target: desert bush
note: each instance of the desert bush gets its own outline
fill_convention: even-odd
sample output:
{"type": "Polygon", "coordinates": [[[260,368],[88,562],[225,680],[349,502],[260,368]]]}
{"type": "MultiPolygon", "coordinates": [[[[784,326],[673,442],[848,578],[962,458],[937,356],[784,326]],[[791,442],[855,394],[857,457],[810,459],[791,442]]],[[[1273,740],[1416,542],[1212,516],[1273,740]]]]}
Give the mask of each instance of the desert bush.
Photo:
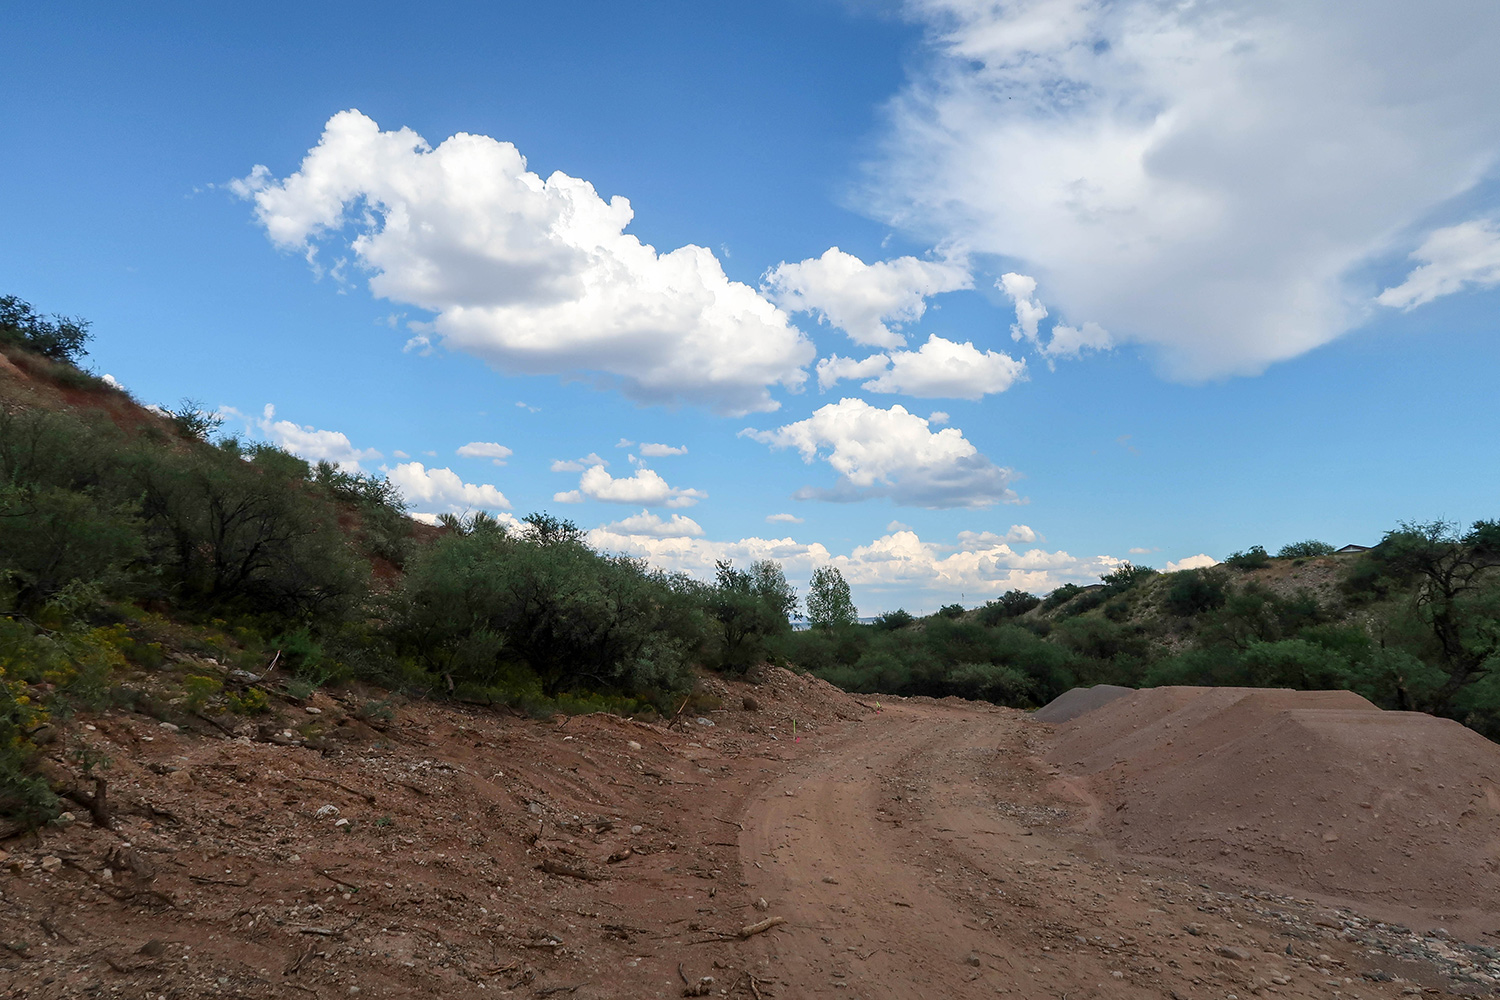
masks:
{"type": "Polygon", "coordinates": [[[1163,602],[1168,611],[1180,617],[1187,617],[1222,607],[1227,597],[1224,573],[1208,569],[1195,569],[1182,571],[1172,575],[1163,602]]]}
{"type": "Polygon", "coordinates": [[[1264,568],[1270,565],[1270,557],[1263,546],[1255,545],[1244,551],[1234,552],[1224,560],[1224,564],[1238,569],[1249,570],[1264,568]]]}
{"type": "Polygon", "coordinates": [[[981,623],[990,626],[996,625],[1006,620],[1023,615],[1042,603],[1041,598],[1029,593],[1013,589],[996,599],[989,601],[978,610],[978,617],[981,623]]]}
{"type": "Polygon", "coordinates": [[[1277,558],[1313,558],[1332,554],[1336,551],[1333,545],[1317,540],[1307,540],[1285,545],[1278,551],[1277,558]]]}

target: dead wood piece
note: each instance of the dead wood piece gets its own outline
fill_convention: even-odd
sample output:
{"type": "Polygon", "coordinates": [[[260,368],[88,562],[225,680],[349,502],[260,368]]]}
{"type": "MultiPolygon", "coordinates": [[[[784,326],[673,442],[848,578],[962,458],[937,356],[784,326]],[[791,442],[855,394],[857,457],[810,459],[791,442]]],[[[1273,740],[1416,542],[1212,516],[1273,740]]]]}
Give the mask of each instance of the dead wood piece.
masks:
{"type": "Polygon", "coordinates": [[[426,797],[430,797],[432,793],[414,784],[402,781],[394,783],[416,793],[421,796],[426,797]]]}
{"type": "Polygon", "coordinates": [[[339,929],[315,927],[305,927],[303,928],[298,928],[298,933],[312,935],[341,939],[344,933],[339,929]]]}
{"type": "Polygon", "coordinates": [[[296,960],[286,967],[283,971],[284,976],[291,975],[295,973],[315,954],[317,945],[309,944],[307,947],[296,960]]]}
{"type": "Polygon", "coordinates": [[[774,916],[758,922],[747,925],[741,928],[737,935],[742,939],[747,939],[786,922],[786,918],[781,916],[774,916]]]}
{"type": "Polygon", "coordinates": [[[719,817],[709,817],[719,822],[734,826],[742,832],[744,828],[741,823],[735,821],[723,819],[719,817]]]}
{"type": "Polygon", "coordinates": [[[536,995],[540,997],[549,996],[562,993],[572,993],[577,991],[584,983],[579,983],[569,986],[560,986],[540,988],[536,991],[536,995]]]}
{"type": "Polygon", "coordinates": [[[691,699],[691,693],[684,700],[667,725],[667,730],[671,730],[676,726],[688,704],[691,699]]]}
{"type": "Polygon", "coordinates": [[[190,875],[189,879],[195,883],[219,885],[242,888],[247,886],[254,881],[255,875],[252,873],[246,880],[242,882],[224,879],[218,879],[206,876],[196,875],[190,875]]]}
{"type": "Polygon", "coordinates": [[[236,734],[229,728],[207,714],[200,712],[194,712],[195,717],[212,725],[227,736],[233,738],[236,734]]]}
{"type": "Polygon", "coordinates": [[[370,805],[374,806],[377,802],[376,797],[369,793],[355,789],[336,780],[310,775],[300,775],[300,779],[324,783],[363,799],[370,805]]]}
{"type": "Polygon", "coordinates": [[[601,877],[580,868],[570,866],[548,858],[537,867],[546,873],[558,876],[568,877],[585,881],[602,881],[601,877]]]}
{"type": "Polygon", "coordinates": [[[625,860],[633,855],[633,851],[628,847],[610,854],[606,860],[610,864],[614,864],[625,860]]]}
{"type": "Polygon", "coordinates": [[[42,929],[54,938],[59,938],[71,945],[77,943],[54,925],[49,918],[41,918],[38,922],[42,929]]]}
{"type": "Polygon", "coordinates": [[[107,795],[108,789],[106,778],[96,775],[93,779],[94,791],[92,795],[75,787],[68,787],[60,790],[59,794],[77,803],[87,809],[96,826],[108,829],[114,829],[114,820],[109,808],[107,795]]]}
{"type": "Polygon", "coordinates": [[[318,870],[318,874],[328,879],[346,891],[358,891],[358,886],[347,880],[337,876],[334,872],[327,870],[318,870]]]}

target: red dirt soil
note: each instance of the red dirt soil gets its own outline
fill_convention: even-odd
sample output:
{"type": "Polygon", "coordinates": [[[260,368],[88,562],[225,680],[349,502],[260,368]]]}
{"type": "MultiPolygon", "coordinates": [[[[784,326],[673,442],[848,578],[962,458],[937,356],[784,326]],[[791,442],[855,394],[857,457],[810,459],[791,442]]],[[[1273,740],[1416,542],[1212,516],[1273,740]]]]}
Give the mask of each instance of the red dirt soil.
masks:
{"type": "Polygon", "coordinates": [[[1165,858],[1270,887],[1337,900],[1383,919],[1474,936],[1500,929],[1500,747],[1454,722],[1416,713],[1384,712],[1352,692],[1172,687],[1138,691],[1060,726],[1049,759],[1079,780],[1073,784],[1097,812],[1096,829],[1127,853],[1165,858]]]}
{"type": "MultiPolygon", "coordinates": [[[[1264,893],[1251,869],[1183,870],[1194,859],[1129,857],[1088,825],[1099,816],[1069,798],[1081,783],[1112,774],[1112,762],[1077,751],[1062,757],[1105,764],[1091,776],[1069,775],[1045,760],[1054,730],[1017,711],[951,700],[858,700],[809,678],[771,669],[759,685],[703,680],[723,706],[672,729],[601,715],[537,722],[486,709],[416,702],[396,707],[394,720],[358,716],[370,693],[318,694],[307,706],[276,701],[272,719],[225,734],[208,722],[177,732],[124,710],[78,718],[49,750],[53,767],[69,767],[65,746],[106,754],[115,829],[77,821],[7,841],[0,869],[0,995],[31,998],[530,997],[678,997],[713,976],[702,995],[748,998],[1067,998],[1384,997],[1445,988],[1485,994],[1500,964],[1453,942],[1385,944],[1358,916],[1264,893]],[[772,917],[784,921],[744,938],[742,929],[772,917]]],[[[1312,736],[1265,749],[1302,755],[1312,736]]]]}

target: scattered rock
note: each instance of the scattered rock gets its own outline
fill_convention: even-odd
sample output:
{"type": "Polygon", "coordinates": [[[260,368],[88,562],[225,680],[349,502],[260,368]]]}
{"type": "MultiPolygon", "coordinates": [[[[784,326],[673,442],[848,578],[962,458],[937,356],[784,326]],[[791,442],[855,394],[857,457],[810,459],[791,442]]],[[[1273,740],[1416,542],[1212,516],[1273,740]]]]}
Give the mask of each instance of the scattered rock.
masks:
{"type": "Polygon", "coordinates": [[[180,728],[178,725],[168,722],[160,722],[158,726],[159,729],[172,733],[180,732],[180,728]]]}
{"type": "Polygon", "coordinates": [[[743,697],[742,702],[743,711],[758,711],[761,707],[760,702],[755,697],[747,695],[743,697]]]}
{"type": "Polygon", "coordinates": [[[338,816],[341,810],[336,806],[332,804],[325,804],[318,808],[314,814],[316,818],[325,818],[331,816],[338,816]]]}
{"type": "Polygon", "coordinates": [[[639,751],[639,750],[643,749],[642,744],[634,740],[629,740],[626,745],[631,749],[639,751]]]}
{"type": "Polygon", "coordinates": [[[312,706],[306,706],[304,709],[305,713],[311,715],[322,715],[322,709],[312,706]]]}
{"type": "Polygon", "coordinates": [[[982,963],[981,959],[977,952],[973,952],[971,951],[964,960],[967,965],[975,967],[980,967],[982,963]]]}
{"type": "Polygon", "coordinates": [[[696,718],[696,721],[698,725],[711,727],[716,725],[713,721],[703,717],[696,718]]]}
{"type": "Polygon", "coordinates": [[[1252,957],[1249,952],[1241,948],[1225,945],[1220,945],[1213,949],[1215,954],[1225,958],[1237,961],[1248,961],[1252,957]]]}
{"type": "Polygon", "coordinates": [[[41,870],[50,874],[58,871],[62,866],[63,862],[59,857],[50,855],[43,858],[40,863],[41,870]]]}

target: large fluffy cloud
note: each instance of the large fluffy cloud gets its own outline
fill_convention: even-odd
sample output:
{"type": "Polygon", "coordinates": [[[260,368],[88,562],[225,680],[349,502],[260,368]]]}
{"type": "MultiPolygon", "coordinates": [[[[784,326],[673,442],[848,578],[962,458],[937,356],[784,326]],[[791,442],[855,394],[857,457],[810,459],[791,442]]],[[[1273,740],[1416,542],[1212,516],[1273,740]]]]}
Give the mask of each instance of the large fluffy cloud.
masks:
{"type": "Polygon", "coordinates": [[[819,319],[845,331],[855,343],[880,347],[897,347],[906,344],[898,324],[919,320],[926,310],[926,299],[937,294],[973,287],[967,264],[961,261],[923,261],[910,256],[868,264],[834,246],[821,256],[794,263],[783,262],[766,275],[765,288],[787,311],[812,313],[819,319]]]}
{"type": "Polygon", "coordinates": [[[776,409],[769,387],[799,388],[815,351],[779,308],[750,286],[729,280],[711,251],[691,245],[663,254],[624,232],[634,213],[625,197],[601,198],[589,182],[557,172],[545,179],[530,170],[514,144],[461,132],[433,148],[410,128],[383,132],[373,120],[352,109],[334,115],[295,173],[277,181],[263,165],[232,186],[255,203],[256,216],[276,245],[314,256],[320,243],[348,240],[348,250],[368,272],[373,294],[435,312],[431,329],[447,346],[476,354],[508,373],[595,374],[641,402],[699,402],[731,415],[776,409]]]}
{"type": "MultiPolygon", "coordinates": [[[[907,0],[910,13],[928,25],[932,51],[893,106],[886,151],[874,168],[869,194],[873,211],[927,237],[1021,261],[1072,324],[1065,345],[1102,332],[1159,346],[1168,373],[1188,379],[1254,371],[1327,342],[1362,320],[1374,291],[1359,277],[1368,261],[1421,244],[1423,223],[1493,172],[1500,146],[1500,62],[1500,6],[1441,0],[1416,7],[1392,0],[1354,5],[1226,0],[1210,4],[1146,0],[907,0]]],[[[1387,301],[1416,302],[1415,287],[1387,301]]]]}
{"type": "Polygon", "coordinates": [[[674,513],[666,520],[647,510],[643,510],[638,514],[600,527],[599,531],[613,534],[647,536],[654,538],[667,538],[702,537],[705,533],[702,527],[690,517],[674,513]]]}
{"type": "Polygon", "coordinates": [[[931,508],[982,507],[1016,498],[1008,486],[1011,471],[994,465],[955,427],[932,432],[928,421],[897,405],[885,410],[855,398],[845,398],[816,410],[811,417],[768,431],[745,429],[741,434],[776,448],[795,447],[807,463],[821,457],[840,475],[835,489],[804,488],[797,494],[799,498],[847,501],[887,495],[897,503],[931,508]]]}
{"type": "Polygon", "coordinates": [[[343,432],[319,429],[276,418],[275,405],[266,404],[259,418],[249,418],[234,408],[226,408],[221,412],[245,420],[248,426],[282,449],[311,462],[328,461],[347,472],[363,472],[363,462],[379,459],[383,456],[377,449],[357,449],[343,432]]]}
{"type": "Polygon", "coordinates": [[[467,483],[458,474],[447,468],[425,468],[421,462],[413,461],[396,465],[387,471],[387,479],[398,488],[413,510],[425,514],[448,513],[462,514],[478,509],[490,511],[510,509],[511,503],[499,489],[492,485],[467,483]]]}
{"type": "Polygon", "coordinates": [[[835,355],[820,361],[817,366],[819,388],[828,388],[840,379],[876,376],[861,384],[865,390],[880,393],[896,393],[919,398],[949,398],[978,399],[987,394],[1003,392],[1025,375],[1025,362],[996,351],[979,351],[971,342],[957,343],[932,334],[917,351],[895,350],[856,361],[835,355]]]}
{"type": "Polygon", "coordinates": [[[562,503],[578,503],[589,500],[647,506],[664,506],[675,508],[691,506],[708,495],[701,490],[671,487],[658,473],[642,466],[630,477],[615,478],[601,465],[593,465],[583,472],[578,489],[556,493],[553,500],[562,503]]]}

